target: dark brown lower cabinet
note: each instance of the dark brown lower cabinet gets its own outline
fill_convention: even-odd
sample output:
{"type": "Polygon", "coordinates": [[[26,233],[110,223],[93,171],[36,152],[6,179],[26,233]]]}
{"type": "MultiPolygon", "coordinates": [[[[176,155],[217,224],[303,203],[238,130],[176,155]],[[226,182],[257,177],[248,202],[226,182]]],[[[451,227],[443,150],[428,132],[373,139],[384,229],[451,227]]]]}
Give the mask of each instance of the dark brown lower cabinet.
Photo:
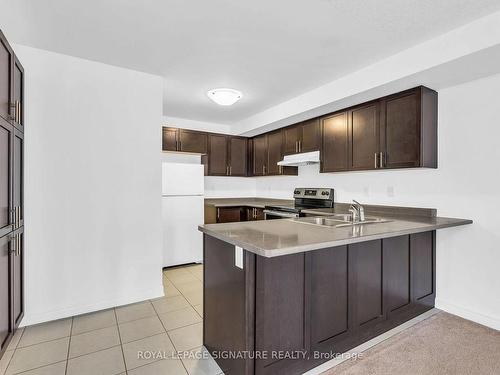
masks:
{"type": "Polygon", "coordinates": [[[265,209],[254,207],[247,207],[247,218],[246,216],[247,221],[263,220],[265,219],[264,210],[265,209]]]}
{"type": "Polygon", "coordinates": [[[243,270],[235,266],[235,247],[208,235],[204,235],[204,294],[205,298],[204,321],[204,344],[212,352],[239,350],[254,353],[252,357],[216,360],[226,374],[261,375],[300,374],[328,360],[327,353],[342,353],[417,316],[433,307],[435,296],[435,232],[420,233],[271,258],[264,258],[245,251],[243,270]]]}
{"type": "Polygon", "coordinates": [[[2,355],[6,348],[13,331],[10,300],[11,280],[11,266],[10,243],[10,235],[6,235],[0,238],[0,356],[2,355]]]}
{"type": "Polygon", "coordinates": [[[222,208],[217,208],[216,218],[216,222],[219,223],[237,222],[242,221],[245,219],[243,209],[242,207],[226,207],[222,208]]]}

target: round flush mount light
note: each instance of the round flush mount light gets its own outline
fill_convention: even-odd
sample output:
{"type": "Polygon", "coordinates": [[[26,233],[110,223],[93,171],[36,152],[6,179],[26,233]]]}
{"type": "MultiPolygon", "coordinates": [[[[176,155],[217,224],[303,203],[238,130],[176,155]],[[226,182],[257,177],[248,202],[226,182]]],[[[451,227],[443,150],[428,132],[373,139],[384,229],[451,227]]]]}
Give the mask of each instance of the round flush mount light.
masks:
{"type": "Polygon", "coordinates": [[[207,94],[208,97],[217,104],[224,106],[228,106],[232,105],[242,98],[243,95],[240,91],[228,88],[217,88],[208,91],[207,94]]]}

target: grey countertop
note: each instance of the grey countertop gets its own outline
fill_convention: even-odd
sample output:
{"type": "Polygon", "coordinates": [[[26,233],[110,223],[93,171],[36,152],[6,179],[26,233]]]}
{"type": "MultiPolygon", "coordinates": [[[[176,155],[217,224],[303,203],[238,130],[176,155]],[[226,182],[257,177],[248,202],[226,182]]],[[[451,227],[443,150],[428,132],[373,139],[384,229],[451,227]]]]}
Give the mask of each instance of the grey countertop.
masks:
{"type": "Polygon", "coordinates": [[[204,200],[204,204],[216,207],[230,207],[245,206],[250,207],[263,208],[269,205],[277,205],[294,206],[294,200],[279,199],[267,198],[260,198],[251,197],[247,198],[207,198],[204,200]]]}
{"type": "MultiPolygon", "coordinates": [[[[261,256],[268,257],[273,257],[366,241],[416,233],[457,226],[471,224],[472,220],[440,217],[433,216],[399,215],[385,215],[392,221],[381,223],[365,224],[346,227],[325,227],[287,219],[216,224],[208,224],[199,226],[199,230],[206,234],[240,247],[261,256]]],[[[310,214],[317,212],[311,209],[310,214]]]]}

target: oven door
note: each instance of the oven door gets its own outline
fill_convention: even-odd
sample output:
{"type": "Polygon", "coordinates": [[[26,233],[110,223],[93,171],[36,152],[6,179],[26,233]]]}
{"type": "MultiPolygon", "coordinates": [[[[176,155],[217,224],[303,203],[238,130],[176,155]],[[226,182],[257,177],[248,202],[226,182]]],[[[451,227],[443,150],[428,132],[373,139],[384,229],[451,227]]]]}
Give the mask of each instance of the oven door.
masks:
{"type": "Polygon", "coordinates": [[[298,218],[299,214],[297,213],[281,211],[269,210],[264,210],[265,221],[266,220],[276,219],[291,218],[298,218]]]}

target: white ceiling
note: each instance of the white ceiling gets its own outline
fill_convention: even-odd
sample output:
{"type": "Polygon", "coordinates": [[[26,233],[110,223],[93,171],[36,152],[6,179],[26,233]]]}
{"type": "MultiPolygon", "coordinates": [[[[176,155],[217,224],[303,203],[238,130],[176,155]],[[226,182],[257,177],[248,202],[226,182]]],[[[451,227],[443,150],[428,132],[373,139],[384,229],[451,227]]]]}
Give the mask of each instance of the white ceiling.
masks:
{"type": "Polygon", "coordinates": [[[0,26],[13,42],[159,75],[165,77],[164,114],[171,116],[225,124],[234,124],[245,118],[397,52],[500,9],[500,0],[252,0],[92,0],[78,1],[56,0],[0,0],[0,26]],[[243,99],[232,107],[218,107],[205,96],[206,90],[216,87],[233,87],[245,93],[243,99]]]}

